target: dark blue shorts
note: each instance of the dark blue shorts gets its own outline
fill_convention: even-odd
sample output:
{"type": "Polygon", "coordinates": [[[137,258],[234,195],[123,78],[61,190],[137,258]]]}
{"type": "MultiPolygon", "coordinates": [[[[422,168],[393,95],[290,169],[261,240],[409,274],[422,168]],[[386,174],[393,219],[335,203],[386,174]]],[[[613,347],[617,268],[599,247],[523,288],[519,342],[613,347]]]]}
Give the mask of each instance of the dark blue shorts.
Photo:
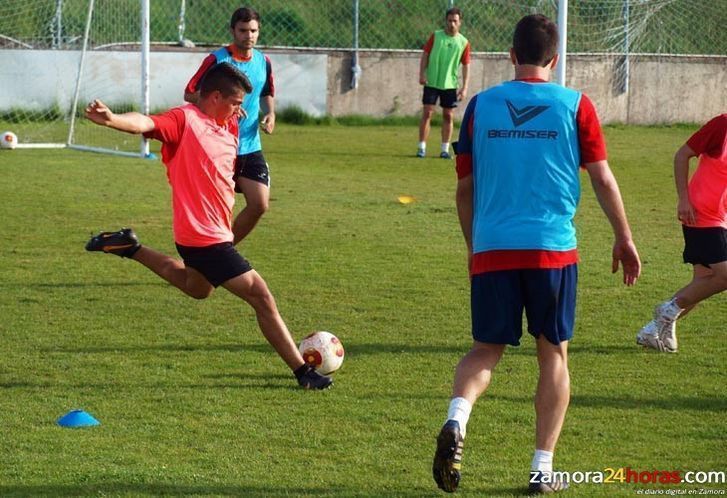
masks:
{"type": "Polygon", "coordinates": [[[473,276],[471,283],[472,336],[476,341],[485,343],[518,345],[522,334],[522,316],[525,309],[528,325],[528,332],[536,338],[543,333],[549,342],[556,345],[572,338],[574,326],[577,282],[577,264],[573,264],[560,269],[534,269],[487,272],[473,276]]]}

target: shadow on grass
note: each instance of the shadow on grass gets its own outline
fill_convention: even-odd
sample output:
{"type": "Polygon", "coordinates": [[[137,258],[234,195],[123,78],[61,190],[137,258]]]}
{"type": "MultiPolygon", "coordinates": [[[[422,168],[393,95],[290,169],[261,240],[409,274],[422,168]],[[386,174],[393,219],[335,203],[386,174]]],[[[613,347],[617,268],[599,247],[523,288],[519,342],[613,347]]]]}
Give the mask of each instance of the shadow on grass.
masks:
{"type": "MultiPolygon", "coordinates": [[[[254,352],[264,354],[274,353],[270,345],[262,343],[245,344],[237,343],[201,344],[188,344],[168,343],[155,345],[136,345],[67,347],[39,348],[42,352],[65,353],[114,353],[137,352],[254,352]]],[[[469,346],[406,344],[385,344],[381,343],[353,344],[345,343],[346,354],[350,356],[356,356],[382,354],[427,354],[458,353],[465,354],[469,346]]]]}
{"type": "Polygon", "coordinates": [[[203,381],[182,383],[171,381],[132,382],[125,380],[123,384],[112,382],[78,382],[36,381],[8,381],[0,382],[0,389],[23,389],[27,388],[36,389],[54,388],[59,386],[76,388],[117,389],[157,388],[162,389],[200,389],[223,388],[252,389],[273,389],[300,390],[292,374],[285,374],[281,373],[271,374],[236,372],[204,375],[200,377],[212,380],[207,383],[203,381]]]}
{"type": "MultiPolygon", "coordinates": [[[[716,412],[722,412],[727,410],[727,399],[716,397],[701,397],[675,396],[671,393],[664,392],[663,397],[625,396],[571,395],[570,408],[589,407],[589,408],[626,409],[640,410],[647,409],[674,410],[690,410],[716,412]]],[[[532,396],[514,396],[487,393],[489,398],[515,403],[532,404],[533,400],[532,396]]]]}
{"type": "MultiPolygon", "coordinates": [[[[153,483],[146,484],[126,483],[104,483],[102,484],[32,485],[0,485],[0,496],[29,497],[52,496],[96,496],[117,495],[146,496],[209,496],[262,497],[326,496],[335,497],[376,497],[381,496],[407,498],[419,498],[423,496],[438,496],[438,493],[421,490],[392,490],[380,491],[355,489],[344,487],[339,484],[332,484],[328,488],[318,487],[281,487],[246,485],[184,485],[153,483]]],[[[519,494],[519,490],[503,489],[504,492],[519,494]]]]}

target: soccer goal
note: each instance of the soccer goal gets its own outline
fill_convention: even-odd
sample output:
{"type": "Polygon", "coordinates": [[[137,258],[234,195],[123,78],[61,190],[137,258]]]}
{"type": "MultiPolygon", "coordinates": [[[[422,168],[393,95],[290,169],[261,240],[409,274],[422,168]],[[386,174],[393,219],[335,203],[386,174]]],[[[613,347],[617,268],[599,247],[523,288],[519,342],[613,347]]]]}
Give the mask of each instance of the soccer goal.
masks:
{"type": "Polygon", "coordinates": [[[23,2],[0,2],[0,55],[7,72],[0,97],[0,128],[16,132],[20,148],[69,148],[138,157],[149,156],[148,142],[136,136],[117,133],[91,124],[82,118],[87,102],[96,98],[105,102],[116,112],[149,112],[149,0],[116,0],[112,1],[78,0],[27,0],[23,2]]]}

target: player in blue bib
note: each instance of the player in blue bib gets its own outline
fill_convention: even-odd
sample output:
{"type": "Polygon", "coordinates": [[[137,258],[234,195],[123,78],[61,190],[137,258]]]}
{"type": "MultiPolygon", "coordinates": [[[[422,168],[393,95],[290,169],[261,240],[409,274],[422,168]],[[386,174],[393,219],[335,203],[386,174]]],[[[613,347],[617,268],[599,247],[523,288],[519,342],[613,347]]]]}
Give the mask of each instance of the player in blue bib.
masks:
{"type": "Polygon", "coordinates": [[[235,168],[236,191],[244,194],[246,201],[246,206],[238,215],[233,224],[234,241],[235,245],[248,235],[268,208],[269,202],[270,174],[268,165],[262,153],[259,129],[269,134],[274,131],[275,123],[274,98],[274,83],[271,64],[269,58],[255,48],[259,35],[260,18],[258,13],[250,8],[244,7],[236,10],[231,17],[230,28],[233,39],[233,43],[225,47],[221,47],[207,56],[198,70],[187,85],[184,97],[187,102],[197,102],[199,81],[209,68],[223,62],[228,62],[245,74],[253,86],[252,92],[245,97],[242,107],[243,112],[239,119],[239,142],[235,168]]]}
{"type": "Polygon", "coordinates": [[[530,15],[517,22],[510,53],[517,77],[473,96],[466,109],[457,146],[457,206],[460,223],[468,251],[471,279],[472,347],[457,366],[447,419],[439,434],[433,462],[433,477],[440,488],[451,493],[458,487],[464,437],[472,405],[488,387],[493,372],[508,345],[517,346],[521,340],[523,311],[527,315],[528,332],[535,338],[540,374],[535,401],[536,415],[535,448],[528,490],[535,493],[551,493],[567,488],[567,482],[553,478],[553,454],[561,430],[570,396],[567,350],[574,328],[578,258],[574,218],[580,195],[579,171],[587,170],[596,195],[614,231],[613,272],[622,264],[625,284],[632,285],[640,275],[640,261],[632,237],[617,184],[608,165],[602,133],[594,107],[585,94],[548,82],[558,60],[557,51],[558,34],[556,25],[543,15],[530,15]]]}

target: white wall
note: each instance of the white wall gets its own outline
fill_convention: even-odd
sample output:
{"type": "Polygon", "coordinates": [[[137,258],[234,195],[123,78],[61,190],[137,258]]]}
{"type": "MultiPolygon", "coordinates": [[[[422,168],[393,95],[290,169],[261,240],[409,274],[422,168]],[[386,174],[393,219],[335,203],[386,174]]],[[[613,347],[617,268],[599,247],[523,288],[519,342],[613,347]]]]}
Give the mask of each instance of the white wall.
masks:
{"type": "MultiPolygon", "coordinates": [[[[67,111],[72,102],[80,56],[79,51],[0,50],[0,111],[13,108],[44,109],[56,105],[67,111]]],[[[318,116],[326,113],[327,99],[327,54],[290,54],[270,53],[276,90],[276,104],[280,109],[295,104],[310,114],[318,116]]],[[[84,75],[80,98],[81,105],[94,98],[100,98],[110,104],[138,103],[140,99],[140,57],[138,53],[128,52],[99,51],[88,52],[84,65],[84,75]]],[[[183,89],[208,53],[202,52],[152,52],[150,60],[150,97],[152,109],[168,108],[183,103],[183,89]]]]}

